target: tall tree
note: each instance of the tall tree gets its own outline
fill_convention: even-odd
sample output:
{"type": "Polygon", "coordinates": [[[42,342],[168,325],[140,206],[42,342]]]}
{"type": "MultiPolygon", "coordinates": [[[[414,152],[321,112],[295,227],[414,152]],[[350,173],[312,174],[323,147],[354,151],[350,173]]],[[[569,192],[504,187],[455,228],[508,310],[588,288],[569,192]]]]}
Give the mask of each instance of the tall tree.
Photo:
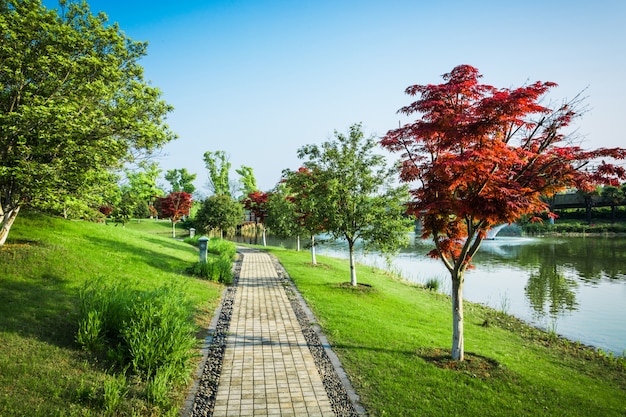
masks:
{"type": "Polygon", "coordinates": [[[258,191],[256,180],[252,168],[244,165],[235,171],[240,175],[241,179],[240,180],[242,185],[243,191],[244,196],[248,196],[252,193],[258,191]]]}
{"type": "Polygon", "coordinates": [[[185,192],[189,194],[193,194],[196,188],[193,183],[197,176],[197,174],[190,174],[185,167],[180,169],[172,169],[167,171],[164,177],[170,183],[172,192],[185,192]]]}
{"type": "Polygon", "coordinates": [[[103,179],[101,172],[120,168],[124,163],[138,156],[138,152],[150,152],[176,137],[164,123],[164,116],[173,109],[162,100],[160,91],[144,80],[140,60],[146,53],[146,43],[131,41],[116,24],[108,24],[105,14],[92,15],[86,2],[68,4],[62,13],[47,9],[37,0],[0,0],[0,7],[0,86],[0,220],[0,246],[4,243],[20,208],[27,204],[45,208],[63,191],[78,198],[84,197],[95,179],[103,179]]]}
{"type": "Polygon", "coordinates": [[[354,245],[360,240],[367,246],[386,252],[394,252],[408,242],[407,237],[411,227],[411,221],[405,215],[405,204],[409,198],[407,187],[393,187],[392,182],[398,170],[388,168],[385,157],[374,152],[377,144],[373,136],[366,138],[362,131],[361,123],[349,126],[348,135],[334,131],[334,140],[325,142],[321,145],[308,145],[299,149],[298,154],[299,159],[307,159],[304,166],[319,174],[323,185],[311,198],[318,198],[317,205],[323,208],[325,229],[336,239],[345,239],[348,245],[350,265],[350,281],[353,286],[357,285],[354,245]]]}
{"type": "Polygon", "coordinates": [[[159,213],[159,216],[163,218],[169,218],[172,223],[172,237],[176,238],[176,231],[175,226],[184,216],[188,216],[192,205],[192,195],[183,191],[178,192],[173,192],[165,197],[158,197],[156,200],[155,205],[159,213]]]}
{"type": "Polygon", "coordinates": [[[205,152],[203,157],[206,167],[209,172],[209,180],[208,185],[211,192],[215,195],[221,195],[232,196],[230,176],[230,169],[232,165],[229,161],[225,151],[218,151],[213,152],[209,151],[205,152]]]}
{"type": "Polygon", "coordinates": [[[462,294],[465,272],[489,229],[498,224],[515,222],[521,215],[538,213],[548,209],[541,195],[549,196],[570,186],[591,190],[595,183],[612,183],[626,175],[624,169],[602,162],[597,170],[590,172],[582,169],[592,160],[602,157],[626,158],[626,150],[617,148],[587,151],[569,144],[562,131],[576,116],[576,100],[551,109],[540,105],[540,97],[557,84],[537,82],[517,89],[501,89],[479,83],[480,74],[476,68],[462,64],[443,76],[444,84],[414,85],[407,88],[406,93],[419,99],[398,111],[406,115],[421,114],[416,121],[389,131],[380,143],[384,148],[402,155],[400,180],[418,185],[410,191],[414,199],[409,210],[423,219],[423,238],[431,238],[435,246],[429,255],[441,260],[449,272],[452,283],[452,310],[453,316],[452,359],[464,360],[463,311],[462,294]]]}

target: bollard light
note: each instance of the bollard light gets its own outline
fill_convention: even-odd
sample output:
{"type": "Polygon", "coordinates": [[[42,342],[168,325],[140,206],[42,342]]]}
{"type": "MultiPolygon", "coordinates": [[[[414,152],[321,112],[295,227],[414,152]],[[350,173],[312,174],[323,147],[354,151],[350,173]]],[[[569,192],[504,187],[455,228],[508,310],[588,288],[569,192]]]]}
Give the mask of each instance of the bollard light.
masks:
{"type": "Polygon", "coordinates": [[[205,236],[203,236],[198,239],[200,256],[199,254],[200,259],[200,263],[206,263],[207,261],[207,257],[208,243],[209,239],[205,236]]]}

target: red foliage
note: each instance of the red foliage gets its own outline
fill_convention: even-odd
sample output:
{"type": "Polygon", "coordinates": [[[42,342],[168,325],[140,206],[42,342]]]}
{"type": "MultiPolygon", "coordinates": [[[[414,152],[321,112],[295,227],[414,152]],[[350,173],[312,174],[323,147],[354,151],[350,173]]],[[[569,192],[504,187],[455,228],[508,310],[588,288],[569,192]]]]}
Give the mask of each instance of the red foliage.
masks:
{"type": "Polygon", "coordinates": [[[259,191],[255,191],[249,194],[242,202],[245,209],[251,211],[254,215],[257,222],[263,223],[266,216],[266,212],[267,210],[266,206],[269,198],[269,194],[259,191]]]}
{"type": "Polygon", "coordinates": [[[183,216],[188,215],[192,205],[192,197],[189,193],[183,192],[173,192],[164,198],[160,197],[156,197],[155,203],[155,207],[158,212],[160,217],[165,218],[169,218],[174,223],[180,221],[183,216]]]}
{"type": "Polygon", "coordinates": [[[515,89],[500,89],[477,82],[481,76],[476,68],[462,64],[443,76],[445,83],[437,85],[415,85],[407,88],[406,93],[420,98],[408,106],[401,108],[399,112],[408,115],[419,113],[421,117],[414,122],[388,132],[380,143],[388,150],[401,153],[400,179],[404,182],[417,182],[418,186],[410,191],[414,199],[407,210],[423,219],[423,237],[433,237],[437,248],[431,255],[444,258],[449,268],[453,265],[466,267],[488,229],[498,224],[514,222],[525,214],[533,215],[549,210],[542,197],[549,196],[568,187],[586,190],[597,184],[614,184],[626,178],[624,168],[603,162],[596,169],[586,170],[592,160],[603,158],[625,159],[626,150],[619,148],[587,151],[569,144],[561,132],[577,115],[573,107],[580,102],[574,101],[553,109],[540,105],[540,99],[555,83],[539,82],[515,89]]]}
{"type": "Polygon", "coordinates": [[[107,205],[103,205],[99,207],[99,212],[103,214],[106,217],[110,215],[113,211],[114,210],[112,206],[107,205]]]}

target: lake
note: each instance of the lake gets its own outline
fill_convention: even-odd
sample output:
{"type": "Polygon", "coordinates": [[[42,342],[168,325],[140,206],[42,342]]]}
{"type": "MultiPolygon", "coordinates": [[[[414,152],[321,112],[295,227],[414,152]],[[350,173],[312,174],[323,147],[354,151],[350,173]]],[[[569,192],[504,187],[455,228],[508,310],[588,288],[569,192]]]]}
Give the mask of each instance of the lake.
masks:
{"type": "MultiPolygon", "coordinates": [[[[487,305],[498,310],[504,311],[538,327],[555,332],[571,340],[594,346],[622,356],[626,351],[626,237],[569,237],[565,238],[497,237],[493,240],[485,240],[474,260],[475,269],[468,271],[465,276],[464,295],[465,300],[487,305]]],[[[440,291],[449,293],[451,285],[449,276],[441,261],[427,258],[426,254],[434,246],[428,241],[424,241],[412,235],[412,244],[392,259],[391,268],[410,281],[421,283],[433,278],[440,280],[440,291]]],[[[347,245],[342,242],[327,242],[317,247],[317,254],[343,258],[347,258],[347,245]]],[[[364,254],[360,249],[357,253],[357,262],[388,269],[388,265],[383,257],[375,253],[364,254]]],[[[294,242],[269,239],[268,244],[293,247],[294,242]]]]}

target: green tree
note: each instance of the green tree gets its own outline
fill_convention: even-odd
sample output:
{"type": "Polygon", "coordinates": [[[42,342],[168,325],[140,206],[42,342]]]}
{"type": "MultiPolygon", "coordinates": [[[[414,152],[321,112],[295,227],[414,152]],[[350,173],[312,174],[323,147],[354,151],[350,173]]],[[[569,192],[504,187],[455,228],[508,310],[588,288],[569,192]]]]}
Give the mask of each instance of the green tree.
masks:
{"type": "Polygon", "coordinates": [[[189,194],[193,194],[196,189],[192,182],[197,178],[197,174],[192,174],[188,172],[186,168],[176,169],[168,170],[164,176],[167,181],[171,184],[171,192],[185,192],[189,194]]]}
{"type": "Polygon", "coordinates": [[[293,204],[296,220],[300,228],[310,236],[311,261],[313,265],[317,265],[316,258],[316,247],[315,236],[320,233],[326,230],[326,214],[325,185],[321,176],[321,172],[317,169],[312,170],[301,166],[297,171],[283,170],[283,180],[286,187],[293,193],[288,197],[293,204]]]}
{"type": "Polygon", "coordinates": [[[601,197],[608,203],[611,208],[611,220],[614,224],[616,220],[616,207],[624,202],[624,192],[619,188],[615,186],[603,186],[601,193],[601,197]]]}
{"type": "Polygon", "coordinates": [[[209,172],[209,179],[208,186],[210,191],[215,195],[222,195],[231,196],[231,184],[229,175],[232,164],[230,163],[226,154],[224,151],[214,151],[216,152],[206,151],[203,157],[206,167],[209,172]]]}
{"type": "Polygon", "coordinates": [[[240,179],[242,186],[243,190],[243,195],[246,196],[257,191],[258,191],[256,180],[252,168],[244,165],[235,171],[240,175],[241,179],[240,179]]]}
{"type": "Polygon", "coordinates": [[[297,251],[300,251],[300,235],[305,232],[298,220],[296,209],[293,197],[284,184],[280,182],[269,195],[266,207],[266,213],[265,224],[271,233],[283,239],[296,237],[297,241],[297,251]]]}
{"type": "Polygon", "coordinates": [[[335,239],[345,239],[348,245],[350,261],[350,281],[353,286],[357,285],[354,250],[356,242],[360,240],[369,248],[373,248],[384,252],[393,253],[408,242],[408,233],[411,229],[411,220],[405,216],[405,205],[409,199],[408,188],[391,186],[397,170],[388,168],[385,158],[381,155],[373,152],[378,145],[373,137],[365,138],[360,124],[355,124],[349,127],[348,135],[334,131],[335,139],[319,145],[307,145],[298,150],[299,159],[308,159],[303,165],[318,174],[322,185],[311,197],[318,200],[317,205],[322,208],[325,228],[335,239]]]}
{"type": "Polygon", "coordinates": [[[204,200],[195,217],[194,221],[198,229],[208,233],[217,228],[220,232],[222,238],[225,231],[226,233],[242,223],[244,214],[242,205],[227,195],[213,195],[204,200]]]}
{"type": "Polygon", "coordinates": [[[147,43],[133,41],[124,34],[116,24],[109,24],[103,12],[94,17],[86,3],[70,3],[62,13],[47,9],[38,0],[0,0],[0,87],[0,246],[4,243],[20,208],[27,204],[42,208],[58,203],[58,196],[63,193],[81,201],[91,191],[95,181],[104,181],[103,172],[121,168],[124,163],[156,149],[176,137],[164,123],[164,117],[173,108],[162,100],[160,91],[145,81],[139,61],[146,53],[147,43]]]}
{"type": "Polygon", "coordinates": [[[129,197],[135,200],[133,215],[138,219],[148,217],[144,215],[150,212],[149,207],[154,205],[154,198],[165,195],[164,191],[157,186],[157,180],[162,170],[161,170],[157,162],[140,161],[136,170],[126,170],[127,184],[122,186],[122,192],[128,193],[129,197]]]}

